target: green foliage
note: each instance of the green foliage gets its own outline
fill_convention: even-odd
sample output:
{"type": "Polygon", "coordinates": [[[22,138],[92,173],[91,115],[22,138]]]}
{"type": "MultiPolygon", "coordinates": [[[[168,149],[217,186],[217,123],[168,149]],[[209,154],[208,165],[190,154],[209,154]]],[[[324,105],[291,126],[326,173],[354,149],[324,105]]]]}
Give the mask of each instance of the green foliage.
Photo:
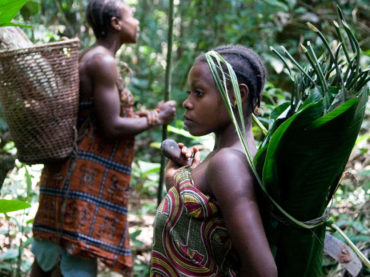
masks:
{"type": "MultiPolygon", "coordinates": [[[[336,40],[336,30],[333,20],[337,20],[337,13],[332,1],[271,0],[261,1],[213,1],[196,0],[192,1],[177,1],[175,5],[174,44],[171,98],[177,100],[177,120],[169,126],[169,136],[188,145],[198,145],[202,149],[202,158],[213,148],[213,137],[195,138],[186,133],[182,120],[184,110],[181,104],[185,97],[187,74],[196,56],[201,52],[222,44],[239,43],[254,49],[263,57],[269,73],[258,118],[270,130],[275,122],[282,123],[284,115],[293,98],[294,84],[288,74],[288,67],[293,71],[293,64],[289,59],[286,67],[282,60],[269,50],[270,47],[284,46],[295,60],[304,55],[303,50],[298,44],[303,41],[310,41],[315,48],[315,53],[319,58],[326,49],[322,39],[313,32],[307,32],[306,21],[319,26],[322,33],[328,34],[327,41],[336,40]]],[[[137,45],[129,45],[122,48],[119,58],[131,68],[132,74],[126,75],[128,88],[133,92],[137,107],[154,108],[155,104],[163,98],[167,32],[168,1],[149,0],[129,1],[135,9],[135,15],[140,21],[141,34],[137,45]]],[[[23,25],[28,24],[33,26],[24,30],[33,42],[45,42],[58,40],[62,37],[79,37],[81,41],[81,50],[93,44],[94,38],[84,19],[87,0],[31,0],[26,3],[16,17],[15,22],[23,25]]],[[[356,182],[347,179],[342,182],[335,196],[332,212],[338,224],[363,252],[369,249],[369,233],[359,225],[368,226],[369,219],[367,206],[370,187],[369,178],[369,169],[367,165],[370,122],[367,114],[361,131],[363,138],[351,163],[346,166],[352,173],[356,182]]],[[[132,186],[142,199],[150,199],[156,196],[160,155],[158,148],[148,147],[153,141],[159,143],[161,139],[160,128],[156,128],[137,136],[137,148],[133,171],[132,186]]],[[[370,61],[369,18],[369,10],[367,1],[358,0],[354,1],[339,1],[342,5],[344,18],[350,18],[362,52],[361,64],[368,65],[370,61]]],[[[18,164],[4,184],[2,195],[37,206],[38,190],[35,184],[38,178],[33,169],[27,168],[29,174],[18,164]]],[[[26,211],[26,218],[22,211],[5,222],[16,223],[9,231],[1,229],[6,239],[11,238],[12,243],[9,249],[0,248],[1,253],[11,250],[9,254],[12,258],[0,263],[0,273],[6,267],[6,272],[16,271],[19,253],[16,249],[25,247],[26,254],[29,241],[24,238],[22,242],[13,239],[23,231],[28,237],[31,225],[26,211]]],[[[11,147],[4,135],[8,129],[2,115],[0,106],[0,147],[8,153],[15,154],[15,149],[11,147]]],[[[148,268],[142,261],[135,260],[135,276],[146,276],[148,268]]],[[[326,273],[342,270],[335,261],[326,260],[324,267],[326,273]]],[[[142,215],[154,213],[155,205],[145,203],[138,213],[142,215]]],[[[33,258],[21,258],[21,272],[25,275],[33,258]]],[[[260,144],[264,138],[263,133],[255,126],[253,130],[260,144]]],[[[0,3],[12,2],[11,11],[19,0],[0,0],[0,3]]],[[[0,8],[0,18],[7,9],[0,8]]],[[[366,271],[360,276],[366,276],[366,271]]],[[[352,46],[347,44],[350,51],[352,46]]]]}
{"type": "Polygon", "coordinates": [[[157,192],[156,187],[158,183],[158,179],[160,167],[159,163],[153,163],[147,162],[140,160],[134,161],[133,166],[132,183],[135,190],[142,195],[148,197],[155,197],[157,192]]]}
{"type": "Polygon", "coordinates": [[[12,200],[0,199],[0,213],[7,213],[11,212],[25,209],[30,207],[30,204],[27,203],[22,201],[16,200],[12,200]]]}
{"type": "Polygon", "coordinates": [[[29,1],[30,0],[0,0],[0,27],[5,26],[14,26],[18,25],[11,22],[13,18],[14,18],[25,3],[29,1]]]}
{"type": "Polygon", "coordinates": [[[6,276],[24,276],[30,269],[32,263],[32,259],[26,258],[25,253],[29,254],[29,248],[33,239],[29,235],[32,229],[33,215],[32,208],[37,206],[38,196],[38,192],[35,186],[40,174],[40,165],[36,165],[31,167],[21,164],[17,162],[16,166],[13,170],[13,177],[5,180],[1,193],[2,196],[11,196],[13,200],[0,199],[0,222],[2,223],[0,229],[0,260],[3,260],[0,264],[0,273],[6,276]],[[12,271],[14,275],[11,275],[12,271]]]}
{"type": "MultiPolygon", "coordinates": [[[[321,103],[310,106],[300,113],[289,126],[285,126],[288,121],[284,122],[275,132],[269,143],[263,168],[263,182],[267,189],[286,211],[300,221],[307,221],[320,217],[331,199],[353,146],[362,121],[367,97],[365,93],[359,100],[355,99],[350,100],[332,112],[324,116],[317,117],[323,109],[321,103]],[[336,151],[332,151],[332,146],[334,142],[338,147],[336,151]],[[343,126],[351,126],[351,128],[343,128],[343,126]]],[[[315,236],[306,230],[295,228],[291,226],[285,226],[283,222],[278,228],[279,237],[275,243],[279,247],[276,254],[282,276],[316,276],[320,276],[322,244],[325,227],[321,226],[314,230],[315,236]],[[291,241],[293,228],[296,237],[303,233],[306,238],[301,241],[291,241]],[[313,270],[302,275],[302,268],[313,270]],[[310,262],[312,258],[318,259],[315,266],[310,262]],[[298,249],[297,253],[291,249],[298,249]]]]}
{"type": "MultiPolygon", "coordinates": [[[[300,71],[300,75],[290,75],[295,84],[293,96],[286,121],[280,125],[277,129],[272,128],[262,147],[255,157],[258,170],[262,177],[264,187],[283,209],[295,218],[301,221],[309,221],[315,226],[313,220],[321,217],[332,198],[353,147],[363,121],[367,99],[366,85],[367,81],[363,82],[360,76],[364,75],[366,81],[368,70],[362,71],[360,67],[360,52],[358,44],[353,34],[342,18],[342,21],[354,53],[350,58],[344,41],[341,39],[343,50],[347,60],[338,65],[339,47],[334,55],[323,34],[311,25],[311,29],[316,32],[324,43],[329,57],[323,55],[320,60],[328,63],[319,63],[312,46],[308,44],[309,49],[303,48],[309,61],[309,67],[301,67],[288,52],[284,49],[286,55],[300,71]],[[338,148],[335,152],[331,149],[334,141],[338,148]],[[289,113],[294,115],[289,118],[289,113]]],[[[295,221],[287,224],[284,213],[280,215],[281,210],[275,211],[277,207],[271,206],[271,213],[276,213],[278,218],[282,217],[276,228],[266,227],[271,243],[276,251],[276,259],[280,276],[321,276],[321,256],[323,245],[325,226],[319,226],[310,232],[306,230],[295,227],[295,221]],[[293,236],[300,239],[290,241],[293,236]]],[[[276,221],[271,217],[266,220],[267,226],[276,221]]],[[[288,64],[279,53],[275,51],[283,61],[288,64]]]]}
{"type": "Polygon", "coordinates": [[[24,20],[29,20],[31,16],[32,16],[38,13],[39,11],[39,5],[37,1],[33,1],[29,0],[25,4],[20,11],[21,14],[24,20]]]}

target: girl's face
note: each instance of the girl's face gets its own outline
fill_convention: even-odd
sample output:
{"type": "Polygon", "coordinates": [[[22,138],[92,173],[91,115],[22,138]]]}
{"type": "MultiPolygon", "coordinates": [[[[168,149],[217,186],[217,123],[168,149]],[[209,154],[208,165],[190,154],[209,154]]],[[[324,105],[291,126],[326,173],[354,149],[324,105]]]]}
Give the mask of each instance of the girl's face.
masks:
{"type": "Polygon", "coordinates": [[[124,43],[136,43],[138,38],[140,29],[139,26],[139,22],[134,16],[132,8],[128,5],[126,3],[120,2],[120,7],[122,14],[122,19],[119,20],[120,22],[122,38],[124,43]]]}
{"type": "Polygon", "coordinates": [[[188,76],[189,94],[187,98],[183,103],[183,105],[186,110],[184,117],[184,122],[191,134],[198,136],[204,135],[212,132],[219,133],[230,121],[229,117],[222,99],[213,80],[212,75],[206,62],[196,62],[191,69],[188,76]]]}

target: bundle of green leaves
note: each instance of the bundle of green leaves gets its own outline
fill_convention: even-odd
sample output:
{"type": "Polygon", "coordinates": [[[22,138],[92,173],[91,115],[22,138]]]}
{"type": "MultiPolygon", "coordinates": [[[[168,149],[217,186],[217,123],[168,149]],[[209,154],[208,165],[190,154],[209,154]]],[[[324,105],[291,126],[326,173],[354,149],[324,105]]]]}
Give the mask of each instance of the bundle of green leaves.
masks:
{"type": "Polygon", "coordinates": [[[278,106],[271,114],[272,123],[255,157],[251,156],[243,136],[245,132],[238,85],[235,74],[229,64],[217,53],[213,51],[206,53],[207,62],[243,145],[250,165],[260,186],[261,195],[260,200],[265,229],[279,270],[279,276],[321,276],[322,253],[327,222],[327,208],[335,192],[359,132],[364,115],[368,94],[369,68],[363,70],[360,65],[361,50],[355,36],[338,9],[341,23],[333,23],[337,31],[338,39],[337,47],[334,51],[323,34],[315,27],[308,22],[309,27],[321,38],[326,48],[319,57],[309,41],[306,46],[301,45],[309,62],[303,67],[283,47],[283,54],[272,49],[285,63],[294,86],[291,101],[278,106]],[[239,122],[233,112],[228,94],[227,79],[231,79],[234,94],[237,100],[239,122]]]}

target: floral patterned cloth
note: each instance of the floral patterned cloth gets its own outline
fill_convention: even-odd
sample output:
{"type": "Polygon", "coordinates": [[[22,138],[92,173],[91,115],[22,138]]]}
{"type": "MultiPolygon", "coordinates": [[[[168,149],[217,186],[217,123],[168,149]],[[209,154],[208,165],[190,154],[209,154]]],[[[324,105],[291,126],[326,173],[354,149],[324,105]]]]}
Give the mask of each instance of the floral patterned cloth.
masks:
{"type": "Polygon", "coordinates": [[[237,268],[237,257],[232,248],[232,243],[216,203],[208,196],[204,194],[195,187],[191,178],[191,173],[189,169],[185,168],[176,175],[176,185],[170,189],[158,208],[155,220],[154,241],[151,262],[151,269],[150,276],[166,276],[170,277],[181,276],[236,276],[235,268],[237,268]]]}

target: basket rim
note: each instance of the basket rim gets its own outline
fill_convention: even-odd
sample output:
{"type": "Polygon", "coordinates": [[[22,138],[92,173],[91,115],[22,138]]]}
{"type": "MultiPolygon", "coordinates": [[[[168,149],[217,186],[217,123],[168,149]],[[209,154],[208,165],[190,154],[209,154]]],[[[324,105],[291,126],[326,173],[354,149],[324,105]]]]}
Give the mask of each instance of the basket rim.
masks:
{"type": "Polygon", "coordinates": [[[0,50],[0,56],[5,56],[20,53],[27,53],[38,49],[42,49],[51,46],[57,46],[65,44],[72,44],[76,42],[78,42],[79,44],[80,41],[78,37],[73,38],[69,39],[68,39],[56,41],[57,42],[52,42],[40,44],[36,44],[31,46],[22,48],[10,49],[0,50]]]}

